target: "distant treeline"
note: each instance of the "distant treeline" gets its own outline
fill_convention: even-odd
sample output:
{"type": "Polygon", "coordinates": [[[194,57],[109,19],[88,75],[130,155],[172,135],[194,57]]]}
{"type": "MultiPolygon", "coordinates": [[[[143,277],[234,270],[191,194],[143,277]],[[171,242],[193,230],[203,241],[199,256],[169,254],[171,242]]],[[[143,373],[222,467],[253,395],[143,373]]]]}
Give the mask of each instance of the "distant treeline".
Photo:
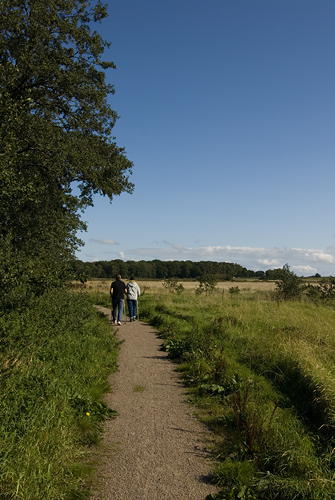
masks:
{"type": "Polygon", "coordinates": [[[77,259],[74,263],[74,269],[79,279],[98,278],[114,278],[117,273],[126,278],[133,276],[139,279],[166,279],[170,278],[187,279],[196,279],[207,274],[211,274],[216,276],[218,280],[230,280],[234,278],[276,279],[280,278],[281,269],[262,271],[251,271],[240,265],[235,263],[206,261],[195,262],[189,261],[163,261],[159,260],[143,261],[124,261],[120,259],[108,261],[84,262],[77,259]]]}

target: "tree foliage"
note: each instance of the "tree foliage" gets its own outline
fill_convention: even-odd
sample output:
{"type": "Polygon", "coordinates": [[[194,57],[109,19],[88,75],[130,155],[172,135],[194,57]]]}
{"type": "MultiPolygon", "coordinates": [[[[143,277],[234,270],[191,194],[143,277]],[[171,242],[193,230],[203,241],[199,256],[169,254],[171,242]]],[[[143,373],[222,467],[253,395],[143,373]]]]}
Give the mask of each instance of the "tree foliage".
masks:
{"type": "Polygon", "coordinates": [[[202,261],[198,262],[186,261],[161,261],[156,259],[151,261],[131,261],[133,260],[125,261],[119,259],[108,261],[84,262],[80,260],[76,260],[73,265],[75,272],[79,275],[85,275],[89,277],[100,278],[111,278],[119,273],[125,277],[135,276],[139,278],[168,280],[172,278],[185,279],[197,279],[201,276],[208,274],[214,275],[217,281],[229,280],[233,277],[240,278],[254,278],[259,279],[259,272],[248,270],[240,265],[227,262],[202,261]]]}
{"type": "Polygon", "coordinates": [[[128,179],[133,164],[126,158],[124,149],[117,146],[111,134],[117,116],[108,103],[108,96],[114,93],[114,87],[105,81],[105,70],[115,67],[113,62],[103,60],[104,49],[109,45],[91,27],[93,22],[100,22],[108,13],[100,1],[72,0],[2,0],[0,10],[0,182],[1,186],[0,205],[0,262],[7,264],[0,276],[1,285],[14,286],[16,281],[39,284],[40,289],[63,280],[65,268],[74,251],[81,242],[76,236],[78,230],[86,228],[79,214],[87,205],[92,205],[94,194],[106,195],[111,199],[125,191],[131,193],[134,185],[128,179]],[[26,265],[29,271],[22,271],[26,265]]]}

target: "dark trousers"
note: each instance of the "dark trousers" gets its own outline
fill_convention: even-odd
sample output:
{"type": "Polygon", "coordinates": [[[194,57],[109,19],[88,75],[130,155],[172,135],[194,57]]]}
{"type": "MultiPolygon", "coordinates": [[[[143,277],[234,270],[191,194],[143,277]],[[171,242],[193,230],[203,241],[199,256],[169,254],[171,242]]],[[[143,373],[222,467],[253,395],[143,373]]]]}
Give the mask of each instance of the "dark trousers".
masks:
{"type": "Polygon", "coordinates": [[[117,321],[116,320],[120,322],[122,321],[123,311],[124,300],[122,299],[112,299],[112,317],[113,321],[117,321]]]}
{"type": "Polygon", "coordinates": [[[130,318],[136,317],[136,312],[137,300],[129,299],[127,299],[127,301],[129,313],[130,318]]]}

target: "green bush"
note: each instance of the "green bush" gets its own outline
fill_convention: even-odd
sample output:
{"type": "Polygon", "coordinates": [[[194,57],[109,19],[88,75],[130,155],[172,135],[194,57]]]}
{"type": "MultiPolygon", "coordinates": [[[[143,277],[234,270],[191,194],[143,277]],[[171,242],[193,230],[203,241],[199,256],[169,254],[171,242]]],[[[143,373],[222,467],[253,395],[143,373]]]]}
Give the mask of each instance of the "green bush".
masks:
{"type": "Polygon", "coordinates": [[[335,300],[335,279],[331,277],[331,278],[323,280],[321,284],[315,285],[309,284],[306,288],[306,294],[312,301],[317,302],[322,302],[324,303],[335,300]]]}
{"type": "Polygon", "coordinates": [[[202,275],[199,280],[199,285],[197,289],[196,288],[196,293],[201,295],[204,291],[206,295],[213,293],[215,291],[218,280],[216,276],[212,274],[208,273],[203,275],[202,275]]]}
{"type": "Polygon", "coordinates": [[[163,286],[171,293],[175,293],[179,295],[185,291],[184,286],[180,283],[177,282],[179,281],[175,278],[168,278],[170,279],[165,279],[163,282],[163,286]]]}
{"type": "Polygon", "coordinates": [[[285,264],[282,269],[280,275],[280,281],[278,281],[276,285],[278,298],[284,300],[295,300],[300,299],[305,289],[305,286],[302,279],[297,276],[294,272],[290,270],[288,264],[285,264]]]}

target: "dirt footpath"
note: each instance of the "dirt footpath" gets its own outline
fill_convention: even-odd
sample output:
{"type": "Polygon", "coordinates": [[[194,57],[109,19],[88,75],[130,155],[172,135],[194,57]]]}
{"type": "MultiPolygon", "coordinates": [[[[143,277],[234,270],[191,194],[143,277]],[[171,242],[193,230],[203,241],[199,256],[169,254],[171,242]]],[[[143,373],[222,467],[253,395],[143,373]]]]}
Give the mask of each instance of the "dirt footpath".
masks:
{"type": "MultiPolygon", "coordinates": [[[[187,395],[173,364],[160,349],[161,341],[150,326],[138,321],[125,323],[118,329],[118,337],[123,340],[119,360],[119,371],[111,376],[112,393],[108,395],[107,405],[119,412],[119,417],[107,422],[103,445],[98,458],[98,475],[91,500],[204,500],[207,495],[219,491],[212,485],[208,484],[208,475],[212,469],[208,448],[209,444],[205,429],[192,414],[192,408],[186,403],[187,395]]],[[[109,315],[109,309],[98,307],[99,310],[109,315]]]]}

